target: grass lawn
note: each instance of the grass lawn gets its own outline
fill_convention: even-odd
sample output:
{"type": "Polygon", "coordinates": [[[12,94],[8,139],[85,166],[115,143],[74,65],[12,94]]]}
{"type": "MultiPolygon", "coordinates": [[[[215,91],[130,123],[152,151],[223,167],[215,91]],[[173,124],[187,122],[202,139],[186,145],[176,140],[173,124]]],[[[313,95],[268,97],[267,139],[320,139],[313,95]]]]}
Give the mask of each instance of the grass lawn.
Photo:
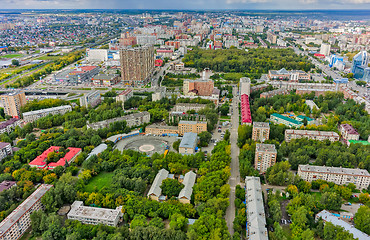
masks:
{"type": "Polygon", "coordinates": [[[315,200],[320,201],[322,193],[321,195],[321,192],[311,192],[310,194],[314,196],[315,198],[315,200]]]}
{"type": "Polygon", "coordinates": [[[15,58],[23,56],[22,54],[8,54],[0,57],[1,58],[7,58],[12,59],[10,58],[15,58]]]}
{"type": "Polygon", "coordinates": [[[99,173],[97,176],[93,177],[85,187],[84,190],[87,192],[91,192],[98,191],[104,187],[109,188],[112,181],[112,178],[114,174],[113,172],[101,172],[103,173],[99,173]]]}
{"type": "Polygon", "coordinates": [[[63,56],[43,56],[36,59],[39,60],[47,60],[45,61],[52,60],[56,60],[62,57],[63,56]]]}

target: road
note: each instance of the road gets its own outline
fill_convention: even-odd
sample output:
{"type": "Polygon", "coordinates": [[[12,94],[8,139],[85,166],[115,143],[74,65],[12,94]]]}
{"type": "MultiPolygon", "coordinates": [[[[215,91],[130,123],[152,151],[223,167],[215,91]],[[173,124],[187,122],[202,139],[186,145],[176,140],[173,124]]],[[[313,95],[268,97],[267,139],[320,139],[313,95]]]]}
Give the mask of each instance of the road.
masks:
{"type": "Polygon", "coordinates": [[[236,185],[240,183],[239,164],[238,155],[239,157],[239,149],[237,145],[237,136],[238,132],[237,132],[239,124],[239,111],[238,107],[239,99],[237,93],[237,88],[235,85],[233,88],[233,94],[234,96],[232,105],[233,113],[231,119],[232,126],[230,130],[231,136],[230,134],[231,152],[231,175],[228,184],[230,185],[229,206],[227,210],[226,209],[226,214],[225,218],[231,237],[234,233],[233,227],[233,223],[235,216],[235,207],[234,203],[235,199],[235,191],[236,185]]]}

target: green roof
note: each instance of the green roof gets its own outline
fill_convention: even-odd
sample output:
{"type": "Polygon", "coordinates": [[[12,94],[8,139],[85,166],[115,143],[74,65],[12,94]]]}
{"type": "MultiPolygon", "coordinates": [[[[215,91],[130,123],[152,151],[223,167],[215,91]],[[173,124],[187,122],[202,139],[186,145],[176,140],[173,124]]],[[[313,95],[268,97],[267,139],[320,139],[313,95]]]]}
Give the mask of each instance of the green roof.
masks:
{"type": "Polygon", "coordinates": [[[309,121],[311,121],[315,120],[311,118],[303,115],[298,115],[297,118],[301,118],[302,119],[306,118],[308,122],[309,121]]]}
{"type": "Polygon", "coordinates": [[[303,123],[297,120],[293,119],[290,118],[282,115],[280,114],[275,113],[271,114],[271,115],[285,120],[297,125],[302,125],[303,123]]]}
{"type": "Polygon", "coordinates": [[[366,141],[356,140],[349,140],[350,143],[353,144],[359,143],[365,145],[370,145],[370,142],[366,141]]]}

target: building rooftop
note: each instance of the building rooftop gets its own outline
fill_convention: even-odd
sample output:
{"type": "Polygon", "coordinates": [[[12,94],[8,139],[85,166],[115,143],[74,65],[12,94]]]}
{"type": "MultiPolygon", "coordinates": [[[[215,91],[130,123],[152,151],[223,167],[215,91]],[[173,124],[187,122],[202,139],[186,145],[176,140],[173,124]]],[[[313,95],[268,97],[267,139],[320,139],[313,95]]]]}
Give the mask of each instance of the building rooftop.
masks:
{"type": "Polygon", "coordinates": [[[106,150],[108,146],[106,146],[108,145],[103,143],[101,144],[96,147],[90,152],[85,160],[86,160],[93,156],[93,155],[97,155],[101,153],[105,150],[106,150]]]}
{"type": "Polygon", "coordinates": [[[32,111],[27,112],[23,113],[23,117],[32,115],[36,115],[42,113],[55,111],[59,111],[65,109],[71,109],[73,108],[69,105],[65,105],[61,106],[55,107],[43,109],[32,111]]]}
{"type": "Polygon", "coordinates": [[[197,141],[197,134],[195,133],[189,132],[184,133],[184,134],[179,146],[181,148],[195,148],[197,141]]]}
{"type": "Polygon", "coordinates": [[[0,238],[28,211],[29,211],[31,207],[33,207],[35,203],[39,201],[40,199],[53,185],[42,184],[24,201],[7,217],[0,223],[0,238]]]}
{"type": "Polygon", "coordinates": [[[295,118],[301,119],[304,120],[302,119],[307,119],[307,121],[311,121],[315,120],[311,118],[303,115],[299,115],[295,118]]]}
{"type": "Polygon", "coordinates": [[[355,239],[364,240],[370,240],[370,236],[361,231],[356,228],[352,226],[346,222],[335,216],[331,213],[325,210],[323,210],[316,215],[316,218],[321,218],[326,222],[330,222],[334,225],[339,226],[343,228],[347,231],[352,234],[355,239]]]}
{"type": "Polygon", "coordinates": [[[162,183],[162,181],[168,177],[169,173],[166,169],[161,169],[157,174],[148,193],[147,196],[154,195],[158,197],[162,194],[161,193],[162,189],[160,187],[162,183]]]}
{"type": "Polygon", "coordinates": [[[269,123],[267,122],[253,122],[253,127],[265,128],[269,128],[269,123]]]}
{"type": "Polygon", "coordinates": [[[20,120],[19,119],[13,118],[12,118],[8,120],[0,123],[0,129],[3,129],[10,125],[11,125],[16,122],[20,120]]]}
{"type": "Polygon", "coordinates": [[[5,190],[10,189],[12,186],[16,185],[16,181],[9,181],[5,180],[1,182],[0,185],[0,193],[5,190]]]}
{"type": "Polygon", "coordinates": [[[74,148],[70,147],[66,149],[70,151],[68,151],[63,158],[61,158],[56,162],[52,162],[48,164],[47,164],[46,160],[49,153],[57,151],[59,151],[60,147],[58,146],[51,146],[51,147],[44,151],[41,155],[37,156],[34,160],[29,163],[29,165],[41,168],[45,168],[47,166],[52,168],[58,166],[64,166],[67,160],[68,163],[77,154],[83,149],[79,148],[74,148]]]}
{"type": "Polygon", "coordinates": [[[195,183],[196,179],[196,174],[192,171],[190,171],[186,173],[184,179],[182,183],[184,186],[184,187],[180,192],[178,198],[185,198],[189,200],[191,199],[192,191],[193,191],[193,187],[195,183]]]}
{"type": "Polygon", "coordinates": [[[356,140],[349,140],[350,145],[351,144],[354,144],[359,143],[365,145],[370,145],[370,142],[366,141],[356,140]]]}
{"type": "Polygon", "coordinates": [[[146,111],[142,112],[141,112],[125,115],[124,116],[111,119],[109,119],[102,121],[88,124],[88,127],[90,127],[94,129],[108,127],[110,123],[113,123],[119,121],[128,121],[133,119],[137,119],[147,115],[150,115],[150,113],[146,111]]]}
{"type": "Polygon", "coordinates": [[[245,94],[244,94],[242,95],[241,96],[241,113],[242,123],[252,123],[251,113],[250,109],[249,96],[245,94]]]}
{"type": "Polygon", "coordinates": [[[300,130],[290,129],[286,129],[285,132],[285,134],[290,134],[307,135],[318,136],[335,137],[339,137],[339,135],[335,132],[329,131],[325,131],[307,130],[300,130]]]}
{"type": "Polygon", "coordinates": [[[176,130],[179,128],[175,126],[162,125],[156,124],[151,124],[153,125],[149,125],[145,128],[150,128],[161,129],[165,129],[176,130]]]}
{"type": "Polygon", "coordinates": [[[266,227],[266,222],[262,194],[262,190],[260,181],[259,177],[255,177],[247,176],[245,180],[246,198],[246,208],[247,222],[246,227],[248,235],[246,239],[255,240],[268,240],[268,235],[266,227]]]}
{"type": "Polygon", "coordinates": [[[348,134],[352,134],[359,135],[359,134],[355,128],[351,125],[349,124],[341,124],[341,126],[348,134]]]}
{"type": "Polygon", "coordinates": [[[76,201],[71,205],[71,209],[67,215],[68,217],[73,216],[83,217],[88,218],[100,220],[104,220],[113,221],[119,216],[123,213],[119,210],[122,208],[119,207],[115,209],[100,208],[96,207],[83,206],[83,202],[81,201],[76,201]]]}
{"type": "Polygon", "coordinates": [[[127,95],[133,91],[131,89],[127,89],[118,94],[121,95],[127,95]]]}
{"type": "Polygon", "coordinates": [[[261,152],[261,151],[266,152],[270,152],[277,153],[277,151],[274,144],[256,144],[256,151],[261,152]]]}
{"type": "Polygon", "coordinates": [[[11,145],[9,144],[11,143],[4,142],[0,142],[0,149],[4,148],[11,145]]]}
{"type": "Polygon", "coordinates": [[[329,174],[339,174],[352,175],[365,176],[370,177],[370,176],[369,172],[365,169],[358,169],[360,168],[355,169],[338,167],[319,166],[309,165],[299,165],[298,167],[301,171],[310,172],[317,172],[329,174]]]}
{"type": "Polygon", "coordinates": [[[111,80],[119,75],[116,74],[99,74],[95,76],[91,79],[94,80],[111,80]]]}
{"type": "Polygon", "coordinates": [[[250,83],[251,82],[250,78],[245,77],[241,77],[243,78],[240,78],[240,82],[246,83],[250,83]]]}
{"type": "Polygon", "coordinates": [[[303,123],[297,120],[293,119],[290,118],[280,114],[274,113],[270,115],[284,120],[292,123],[298,125],[302,125],[303,123]]]}
{"type": "Polygon", "coordinates": [[[179,126],[181,124],[196,124],[201,123],[206,124],[207,122],[193,121],[180,120],[179,122],[179,126]]]}

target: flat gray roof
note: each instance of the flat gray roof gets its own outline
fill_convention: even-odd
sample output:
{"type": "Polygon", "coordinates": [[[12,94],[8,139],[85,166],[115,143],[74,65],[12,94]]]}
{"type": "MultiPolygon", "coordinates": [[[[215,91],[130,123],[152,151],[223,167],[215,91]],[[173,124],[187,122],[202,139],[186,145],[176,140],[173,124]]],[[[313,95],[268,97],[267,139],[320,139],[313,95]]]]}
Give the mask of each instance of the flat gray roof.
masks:
{"type": "Polygon", "coordinates": [[[180,120],[179,123],[180,124],[194,124],[201,123],[205,123],[207,122],[193,121],[180,120]]]}
{"type": "Polygon", "coordinates": [[[187,132],[185,133],[184,133],[183,137],[179,146],[181,148],[195,148],[197,141],[197,133],[187,132]]]}
{"type": "Polygon", "coordinates": [[[83,201],[76,201],[71,205],[71,209],[67,215],[69,217],[73,216],[76,217],[81,217],[102,220],[114,221],[117,217],[118,216],[120,216],[121,212],[119,208],[113,209],[102,208],[83,206],[83,201]]]}
{"type": "Polygon", "coordinates": [[[365,169],[356,169],[337,167],[320,166],[308,165],[299,165],[298,168],[302,170],[300,171],[313,172],[318,172],[330,174],[337,174],[356,175],[370,177],[370,176],[369,172],[365,169]]]}
{"type": "Polygon", "coordinates": [[[271,152],[275,153],[277,152],[274,144],[256,144],[256,151],[271,152]]]}
{"type": "Polygon", "coordinates": [[[23,116],[27,116],[37,114],[48,112],[56,111],[66,109],[71,109],[73,108],[69,105],[65,105],[61,106],[55,107],[43,109],[32,111],[27,112],[23,113],[23,116]]]}
{"type": "Polygon", "coordinates": [[[326,131],[307,130],[300,130],[290,129],[286,129],[285,132],[285,134],[294,134],[303,135],[318,136],[335,137],[339,137],[339,136],[336,132],[326,131]]]}
{"type": "Polygon", "coordinates": [[[253,122],[253,127],[268,128],[269,128],[269,123],[267,122],[253,122]]]}

